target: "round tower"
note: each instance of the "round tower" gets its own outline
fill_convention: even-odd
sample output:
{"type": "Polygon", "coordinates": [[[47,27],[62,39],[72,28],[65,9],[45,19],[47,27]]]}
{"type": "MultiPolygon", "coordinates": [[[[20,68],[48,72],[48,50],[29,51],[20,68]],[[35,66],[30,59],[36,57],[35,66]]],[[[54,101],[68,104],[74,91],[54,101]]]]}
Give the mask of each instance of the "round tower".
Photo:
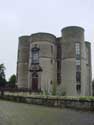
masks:
{"type": "Polygon", "coordinates": [[[29,88],[30,88],[35,91],[41,90],[41,91],[50,93],[52,90],[53,85],[56,81],[56,46],[55,41],[56,43],[56,37],[54,35],[47,33],[35,33],[37,34],[32,34],[30,38],[30,50],[29,67],[30,71],[29,76],[29,88]]]}
{"type": "Polygon", "coordinates": [[[91,65],[91,43],[87,41],[85,41],[86,49],[86,62],[87,74],[87,78],[86,87],[86,91],[88,96],[92,96],[92,73],[91,68],[92,70],[91,65]]]}
{"type": "Polygon", "coordinates": [[[63,29],[62,30],[61,49],[62,47],[62,66],[61,64],[62,70],[61,68],[62,72],[61,74],[62,76],[62,85],[63,89],[62,91],[67,94],[66,95],[70,96],[85,95],[85,89],[86,73],[85,75],[86,69],[86,53],[85,49],[84,34],[84,29],[80,27],[74,26],[70,26],[72,27],[67,27],[63,29]]]}
{"type": "Polygon", "coordinates": [[[29,36],[22,36],[20,37],[19,38],[18,52],[17,67],[17,84],[18,88],[28,88],[28,69],[29,55],[29,44],[30,46],[29,40],[29,36]]]}

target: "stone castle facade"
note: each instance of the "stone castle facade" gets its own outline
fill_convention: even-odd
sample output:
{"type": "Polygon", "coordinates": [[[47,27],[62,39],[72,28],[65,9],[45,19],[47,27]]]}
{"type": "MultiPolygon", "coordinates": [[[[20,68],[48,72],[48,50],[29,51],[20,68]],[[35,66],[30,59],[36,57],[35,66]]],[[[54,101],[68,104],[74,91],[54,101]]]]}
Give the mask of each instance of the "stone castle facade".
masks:
{"type": "Polygon", "coordinates": [[[53,92],[53,88],[55,90],[57,94],[63,94],[69,96],[87,96],[92,95],[91,74],[91,44],[84,39],[84,29],[80,27],[75,26],[71,26],[62,29],[62,35],[61,37],[57,37],[51,34],[47,33],[36,33],[29,36],[23,36],[19,37],[18,55],[17,64],[17,84],[18,88],[25,88],[32,89],[30,90],[36,92],[40,91],[45,92],[45,91],[50,94],[53,92]]]}

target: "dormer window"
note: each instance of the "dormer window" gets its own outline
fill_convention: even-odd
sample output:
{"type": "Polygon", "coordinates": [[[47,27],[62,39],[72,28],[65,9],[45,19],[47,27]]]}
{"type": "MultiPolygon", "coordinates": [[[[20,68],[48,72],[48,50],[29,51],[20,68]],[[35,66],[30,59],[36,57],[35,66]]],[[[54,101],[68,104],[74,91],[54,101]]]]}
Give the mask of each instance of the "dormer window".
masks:
{"type": "Polygon", "coordinates": [[[39,48],[35,46],[35,47],[32,48],[32,64],[39,64],[39,48]]]}

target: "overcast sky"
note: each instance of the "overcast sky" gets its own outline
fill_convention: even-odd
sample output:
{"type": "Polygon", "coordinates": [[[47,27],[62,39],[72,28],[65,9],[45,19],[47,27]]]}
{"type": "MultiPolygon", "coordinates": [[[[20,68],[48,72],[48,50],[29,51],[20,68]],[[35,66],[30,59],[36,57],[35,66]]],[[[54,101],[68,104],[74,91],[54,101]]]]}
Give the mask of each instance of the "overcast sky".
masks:
{"type": "Polygon", "coordinates": [[[92,58],[93,76],[94,79],[94,0],[0,0],[0,63],[4,63],[6,67],[6,74],[8,79],[12,74],[16,73],[17,52],[18,44],[18,37],[22,35],[29,35],[36,32],[47,32],[57,35],[55,36],[60,36],[61,34],[61,29],[64,27],[74,25],[83,27],[85,30],[85,40],[90,41],[92,46],[92,58]]]}

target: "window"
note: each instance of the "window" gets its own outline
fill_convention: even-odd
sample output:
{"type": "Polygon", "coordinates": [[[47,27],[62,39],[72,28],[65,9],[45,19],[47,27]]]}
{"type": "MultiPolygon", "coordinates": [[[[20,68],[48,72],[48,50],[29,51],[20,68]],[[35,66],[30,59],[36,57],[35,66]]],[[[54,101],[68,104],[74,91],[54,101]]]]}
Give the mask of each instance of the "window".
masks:
{"type": "Polygon", "coordinates": [[[53,59],[51,57],[51,64],[53,64],[53,59]]]}
{"type": "Polygon", "coordinates": [[[52,79],[50,82],[51,86],[53,82],[52,83],[52,79]]]}
{"type": "Polygon", "coordinates": [[[80,65],[80,60],[76,60],[76,66],[79,65],[80,65]]]}
{"type": "Polygon", "coordinates": [[[37,53],[34,52],[32,56],[32,63],[38,63],[39,62],[38,59],[39,61],[38,57],[38,53],[36,52],[37,53]]]}
{"type": "Polygon", "coordinates": [[[79,93],[81,89],[81,85],[76,85],[76,89],[79,93]]]}
{"type": "Polygon", "coordinates": [[[81,89],[81,58],[80,60],[81,56],[81,50],[80,43],[78,42],[76,43],[75,44],[75,48],[76,62],[76,84],[77,82],[76,87],[76,89],[79,93],[81,89]]]}
{"type": "Polygon", "coordinates": [[[76,67],[76,71],[80,72],[81,68],[80,65],[77,65],[76,67]]]}
{"type": "Polygon", "coordinates": [[[39,48],[36,47],[36,45],[33,49],[32,47],[32,64],[38,64],[39,62],[39,48]]]}
{"type": "Polygon", "coordinates": [[[76,43],[75,46],[76,50],[76,54],[78,54],[79,56],[80,52],[80,43],[76,43]]]}
{"type": "Polygon", "coordinates": [[[53,64],[53,46],[51,44],[51,64],[53,64]]]}
{"type": "Polygon", "coordinates": [[[81,72],[76,72],[76,80],[79,84],[81,81],[81,72]]]}
{"type": "Polygon", "coordinates": [[[51,44],[51,53],[53,56],[53,46],[51,44]]]}
{"type": "Polygon", "coordinates": [[[80,43],[76,42],[78,43],[75,43],[75,47],[76,55],[76,59],[80,59],[80,43]]]}

